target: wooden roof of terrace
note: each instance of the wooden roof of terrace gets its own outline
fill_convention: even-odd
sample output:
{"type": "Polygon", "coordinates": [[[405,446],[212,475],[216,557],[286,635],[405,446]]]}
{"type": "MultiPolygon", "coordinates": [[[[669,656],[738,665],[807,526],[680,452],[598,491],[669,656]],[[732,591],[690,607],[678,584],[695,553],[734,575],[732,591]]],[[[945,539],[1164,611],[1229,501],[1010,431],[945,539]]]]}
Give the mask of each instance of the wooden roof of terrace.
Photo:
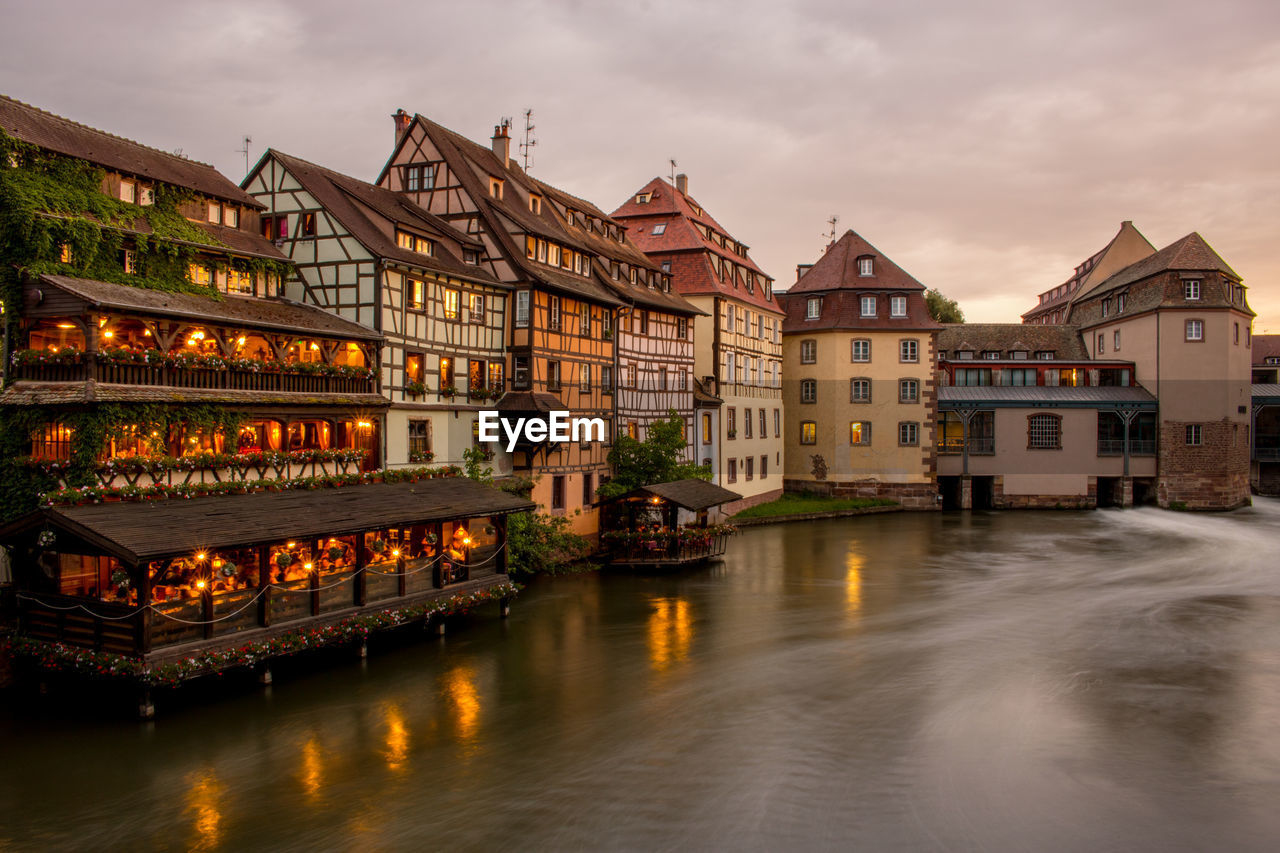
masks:
{"type": "Polygon", "coordinates": [[[622,499],[645,495],[656,496],[689,510],[698,511],[730,502],[742,499],[742,495],[704,480],[694,479],[685,479],[671,482],[646,485],[623,495],[622,499]]]}
{"type": "Polygon", "coordinates": [[[247,546],[284,540],[326,537],[452,519],[509,514],[536,509],[533,502],[463,477],[444,477],[415,482],[385,483],[315,490],[295,490],[174,500],[110,503],[40,509],[0,528],[0,542],[45,524],[59,528],[131,564],[205,550],[247,546]]]}

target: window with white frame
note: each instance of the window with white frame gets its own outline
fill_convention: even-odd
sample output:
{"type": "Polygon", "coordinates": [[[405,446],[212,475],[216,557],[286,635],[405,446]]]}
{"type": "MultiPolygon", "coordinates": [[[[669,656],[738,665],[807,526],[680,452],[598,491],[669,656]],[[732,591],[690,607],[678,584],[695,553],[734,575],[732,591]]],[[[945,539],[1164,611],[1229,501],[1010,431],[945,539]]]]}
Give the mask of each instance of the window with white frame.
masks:
{"type": "Polygon", "coordinates": [[[530,320],[530,291],[526,290],[516,292],[516,301],[515,324],[518,327],[528,327],[530,320]]]}
{"type": "Polygon", "coordinates": [[[905,339],[900,341],[900,361],[904,363],[915,363],[919,361],[919,350],[917,339],[905,339]]]}
{"type": "Polygon", "coordinates": [[[905,296],[892,296],[890,300],[891,312],[891,317],[900,318],[907,316],[907,300],[905,296]]]}
{"type": "Polygon", "coordinates": [[[484,295],[473,293],[468,295],[468,317],[470,322],[476,324],[483,324],[485,321],[485,316],[484,295]]]}
{"type": "Polygon", "coordinates": [[[821,297],[809,297],[806,302],[806,320],[819,319],[821,312],[821,297]]]}
{"type": "Polygon", "coordinates": [[[665,232],[666,227],[666,223],[658,223],[653,226],[652,233],[651,231],[652,236],[662,236],[665,232]]]}
{"type": "Polygon", "coordinates": [[[1116,329],[1113,333],[1113,351],[1120,351],[1121,347],[1121,331],[1116,329]]]}
{"type": "Polygon", "coordinates": [[[917,403],[919,400],[919,384],[918,380],[909,378],[899,380],[899,403],[917,403]]]}
{"type": "Polygon", "coordinates": [[[802,340],[800,350],[800,361],[807,364],[816,363],[816,340],[802,340]]]}
{"type": "Polygon", "coordinates": [[[801,380],[801,403],[816,403],[816,398],[817,384],[816,380],[810,379],[801,380]]]}
{"type": "Polygon", "coordinates": [[[548,328],[553,331],[559,331],[561,327],[561,300],[559,296],[552,294],[549,298],[549,313],[548,328]]]}
{"type": "Polygon", "coordinates": [[[1198,319],[1185,320],[1185,339],[1188,341],[1203,341],[1203,321],[1198,319]]]}
{"type": "Polygon", "coordinates": [[[591,390],[591,376],[592,372],[590,364],[582,364],[579,368],[579,390],[583,392],[587,392],[591,390]]]}
{"type": "Polygon", "coordinates": [[[873,258],[869,257],[858,258],[858,264],[859,276],[866,277],[873,275],[873,258]]]}
{"type": "Polygon", "coordinates": [[[860,315],[863,317],[875,317],[877,314],[877,301],[875,296],[865,295],[860,298],[860,315]]]}
{"type": "Polygon", "coordinates": [[[850,401],[856,403],[868,403],[872,401],[871,393],[872,384],[870,379],[865,377],[859,377],[851,379],[850,390],[850,401]]]}
{"type": "Polygon", "coordinates": [[[590,307],[584,303],[580,307],[580,321],[579,332],[581,336],[590,336],[591,332],[591,311],[590,307]]]}
{"type": "Polygon", "coordinates": [[[917,446],[919,443],[919,424],[916,422],[900,422],[898,426],[898,442],[900,446],[917,446]]]}
{"type": "Polygon", "coordinates": [[[1184,280],[1184,298],[1189,301],[1198,301],[1201,297],[1201,281],[1194,279],[1184,280]]]}
{"type": "Polygon", "coordinates": [[[871,362],[871,341],[868,339],[856,339],[852,341],[852,362],[871,362]]]}

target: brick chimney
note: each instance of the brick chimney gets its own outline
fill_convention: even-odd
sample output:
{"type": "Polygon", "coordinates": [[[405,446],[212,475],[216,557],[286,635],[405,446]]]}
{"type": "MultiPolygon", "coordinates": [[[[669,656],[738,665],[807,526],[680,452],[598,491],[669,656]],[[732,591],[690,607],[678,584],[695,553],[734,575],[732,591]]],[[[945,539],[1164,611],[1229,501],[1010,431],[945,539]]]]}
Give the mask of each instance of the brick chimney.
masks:
{"type": "Polygon", "coordinates": [[[675,180],[675,188],[683,195],[687,195],[688,183],[687,174],[681,173],[676,175],[675,180]]]}
{"type": "Polygon", "coordinates": [[[495,127],[494,135],[492,138],[492,150],[495,156],[505,169],[509,164],[510,142],[508,122],[504,120],[501,124],[495,127]]]}
{"type": "Polygon", "coordinates": [[[401,108],[396,111],[392,116],[395,128],[395,144],[398,146],[407,132],[412,122],[412,116],[401,108]]]}

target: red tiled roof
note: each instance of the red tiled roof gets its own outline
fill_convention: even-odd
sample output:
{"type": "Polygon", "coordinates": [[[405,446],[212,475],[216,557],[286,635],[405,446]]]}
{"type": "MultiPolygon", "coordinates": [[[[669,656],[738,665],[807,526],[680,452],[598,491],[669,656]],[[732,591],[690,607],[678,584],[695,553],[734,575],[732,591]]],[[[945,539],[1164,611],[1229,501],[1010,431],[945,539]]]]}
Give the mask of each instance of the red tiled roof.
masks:
{"type": "Polygon", "coordinates": [[[1238,281],[1240,277],[1207,243],[1198,233],[1192,232],[1153,254],[1119,271],[1089,291],[1090,297],[1114,290],[1159,273],[1169,271],[1218,271],[1238,281]]]}
{"type": "Polygon", "coordinates": [[[58,116],[9,97],[0,95],[0,127],[11,136],[55,153],[85,160],[111,170],[193,190],[208,196],[259,209],[263,205],[210,165],[157,149],[58,116]]]}
{"type": "Polygon", "coordinates": [[[854,231],[850,230],[825,251],[827,252],[786,292],[794,294],[842,289],[869,290],[924,291],[925,287],[854,231]],[[872,274],[866,277],[859,274],[857,260],[869,256],[873,259],[872,274]]]}

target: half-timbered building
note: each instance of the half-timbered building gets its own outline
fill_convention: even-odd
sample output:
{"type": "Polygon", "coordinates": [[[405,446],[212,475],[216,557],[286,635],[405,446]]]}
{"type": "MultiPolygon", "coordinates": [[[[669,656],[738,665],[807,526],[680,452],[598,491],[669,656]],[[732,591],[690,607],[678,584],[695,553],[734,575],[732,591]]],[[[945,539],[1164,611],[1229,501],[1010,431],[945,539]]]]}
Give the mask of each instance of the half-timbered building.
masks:
{"type": "MultiPolygon", "coordinates": [[[[389,466],[435,462],[461,463],[463,451],[474,445],[478,410],[505,393],[507,373],[504,342],[510,285],[499,282],[479,263],[484,247],[478,238],[464,234],[402,195],[270,149],[245,179],[245,190],[267,207],[262,228],[296,264],[297,275],[285,285],[291,297],[379,331],[386,339],[381,362],[384,395],[390,399],[385,435],[386,461],[389,466]]],[[[496,451],[495,470],[510,473],[510,455],[496,451]]]]}
{"type": "Polygon", "coordinates": [[[704,313],[695,319],[695,394],[697,398],[694,459],[712,466],[714,481],[744,495],[742,500],[722,508],[729,515],[748,505],[773,499],[781,493],[783,456],[782,353],[782,313],[773,294],[773,280],[750,259],[747,246],[733,237],[688,194],[687,177],[677,174],[675,185],[656,177],[612,213],[613,217],[627,226],[632,240],[672,281],[673,289],[704,313]]]}
{"type": "MultiPolygon", "coordinates": [[[[511,160],[509,131],[505,124],[496,128],[490,148],[479,145],[423,117],[399,111],[395,115],[395,146],[376,183],[401,194],[481,243],[480,266],[496,279],[513,286],[513,304],[507,329],[508,393],[497,406],[508,416],[544,417],[551,410],[567,411],[574,418],[602,418],[612,436],[617,378],[615,332],[618,310],[626,304],[599,276],[598,250],[584,238],[585,227],[622,245],[626,234],[616,222],[588,217],[580,228],[569,226],[560,205],[551,201],[547,186],[531,178],[511,160]]],[[[567,516],[577,532],[593,537],[599,528],[594,491],[608,471],[606,442],[527,443],[516,448],[514,470],[536,477],[533,499],[550,512],[567,516]]],[[[652,270],[638,259],[621,265],[621,274],[630,277],[632,268],[652,270]]]]}
{"type": "Polygon", "coordinates": [[[37,494],[72,485],[92,490],[224,484],[228,481],[348,473],[379,464],[377,437],[385,403],[378,392],[377,362],[382,337],[372,329],[282,297],[279,286],[291,269],[287,258],[261,234],[263,205],[209,166],[91,128],[10,99],[0,97],[0,182],[4,182],[6,256],[0,266],[7,366],[0,415],[3,419],[5,512],[33,506],[37,494]]]}

